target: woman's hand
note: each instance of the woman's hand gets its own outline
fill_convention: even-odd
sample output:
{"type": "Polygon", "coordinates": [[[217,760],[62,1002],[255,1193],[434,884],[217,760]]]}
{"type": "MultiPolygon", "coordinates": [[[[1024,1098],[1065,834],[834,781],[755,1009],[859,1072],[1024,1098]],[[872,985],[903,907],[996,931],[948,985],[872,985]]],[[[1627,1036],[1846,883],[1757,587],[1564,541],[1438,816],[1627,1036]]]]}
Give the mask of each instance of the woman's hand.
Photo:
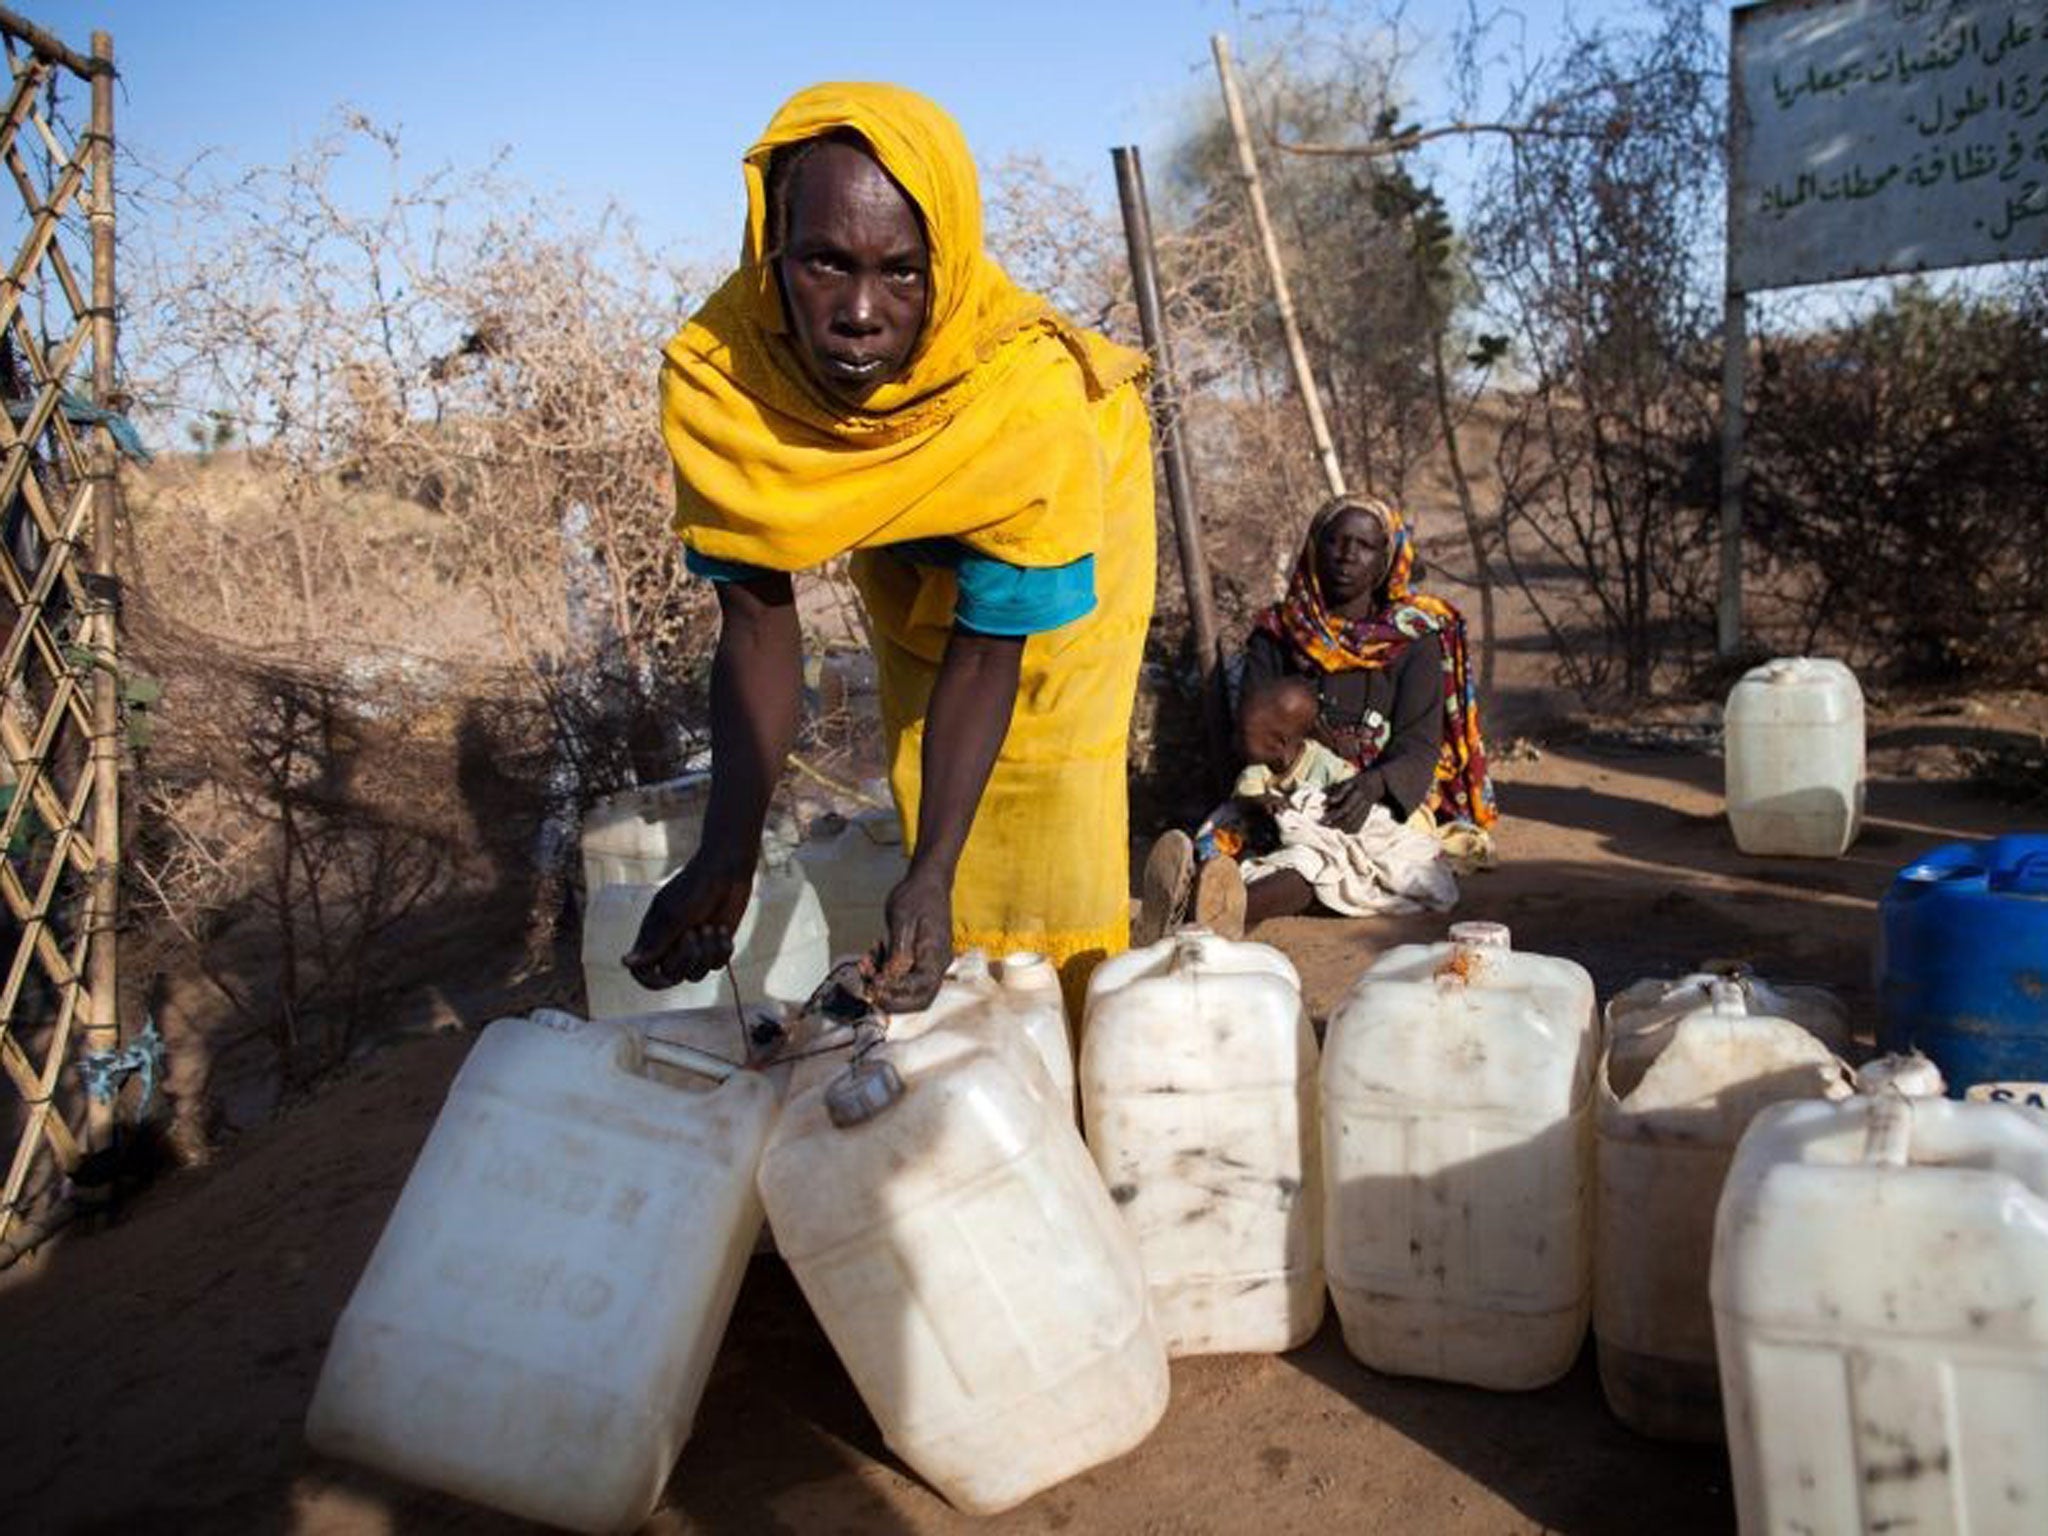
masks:
{"type": "Polygon", "coordinates": [[[657,991],[700,979],[731,962],[734,940],[750,899],[755,869],[751,858],[701,848],[688,864],[659,889],[644,918],[633,946],[622,962],[642,987],[657,991]]]}
{"type": "Polygon", "coordinates": [[[1323,819],[1325,824],[1347,834],[1356,833],[1364,824],[1374,806],[1381,799],[1382,781],[1378,774],[1366,770],[1332,787],[1325,794],[1323,819]]]}
{"type": "Polygon", "coordinates": [[[889,1013],[916,1012],[932,1004],[953,957],[951,895],[948,885],[936,879],[912,873],[899,883],[889,896],[885,909],[885,935],[875,978],[870,986],[869,999],[876,1008],[889,1013]]]}

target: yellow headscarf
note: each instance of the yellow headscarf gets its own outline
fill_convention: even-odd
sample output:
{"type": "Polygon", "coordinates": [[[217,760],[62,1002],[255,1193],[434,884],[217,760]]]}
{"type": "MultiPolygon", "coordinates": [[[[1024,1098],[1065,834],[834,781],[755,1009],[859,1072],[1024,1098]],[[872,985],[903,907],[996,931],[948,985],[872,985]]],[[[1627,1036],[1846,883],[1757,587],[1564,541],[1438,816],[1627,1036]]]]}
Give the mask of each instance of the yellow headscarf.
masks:
{"type": "Polygon", "coordinates": [[[982,212],[975,168],[959,128],[941,108],[915,93],[881,84],[826,84],[800,92],[784,105],[743,160],[749,207],[740,266],[665,348],[661,380],[663,431],[677,474],[676,530],[691,547],[709,556],[783,570],[803,569],[851,549],[947,535],[1014,565],[1057,566],[1097,551],[1102,530],[1104,466],[1090,407],[1144,368],[1143,356],[1074,326],[1038,297],[1017,287],[982,248],[982,212]],[[926,323],[904,375],[879,387],[858,410],[833,401],[812,383],[793,347],[768,249],[767,171],[774,150],[837,130],[855,132],[920,210],[931,249],[931,288],[926,323]]]}

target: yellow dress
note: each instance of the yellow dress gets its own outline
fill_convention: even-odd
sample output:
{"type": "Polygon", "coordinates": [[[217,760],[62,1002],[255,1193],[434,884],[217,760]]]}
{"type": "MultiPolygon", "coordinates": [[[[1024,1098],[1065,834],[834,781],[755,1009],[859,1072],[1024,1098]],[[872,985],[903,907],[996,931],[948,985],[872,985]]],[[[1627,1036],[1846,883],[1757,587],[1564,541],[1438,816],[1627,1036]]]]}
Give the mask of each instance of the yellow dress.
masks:
{"type": "Polygon", "coordinates": [[[750,209],[740,268],[665,348],[661,382],[664,433],[676,470],[678,532],[690,547],[715,558],[794,572],[853,549],[855,578],[874,624],[892,789],[914,836],[925,708],[952,621],[956,587],[952,572],[873,555],[891,544],[943,536],[1016,566],[1056,566],[1094,555],[1097,605],[1087,616],[1025,642],[1017,706],[963,853],[954,891],[955,945],[1044,952],[1058,963],[1073,1001],[1095,962],[1128,943],[1127,743],[1129,719],[1155,582],[1150,433],[1139,388],[1143,357],[1081,329],[1014,284],[985,254],[973,162],[953,121],[926,99],[888,85],[822,85],[792,97],[745,159],[750,209]],[[928,320],[905,373],[851,409],[814,387],[790,344],[766,246],[766,167],[775,148],[839,129],[857,133],[921,211],[932,252],[928,320]]]}

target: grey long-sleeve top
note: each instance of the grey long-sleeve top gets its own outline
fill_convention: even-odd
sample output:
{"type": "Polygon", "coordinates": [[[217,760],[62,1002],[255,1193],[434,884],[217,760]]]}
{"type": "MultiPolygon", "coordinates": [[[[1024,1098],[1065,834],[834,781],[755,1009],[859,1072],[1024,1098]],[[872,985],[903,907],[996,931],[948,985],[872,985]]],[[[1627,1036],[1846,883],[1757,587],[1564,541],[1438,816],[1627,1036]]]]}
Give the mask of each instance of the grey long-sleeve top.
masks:
{"type": "Polygon", "coordinates": [[[1325,745],[1356,764],[1375,789],[1376,801],[1387,805],[1397,820],[1404,820],[1429,797],[1443,738],[1444,708],[1443,650],[1437,637],[1429,635],[1413,640],[1390,667],[1326,673],[1279,638],[1255,629],[1246,645],[1245,683],[1286,675],[1302,676],[1316,686],[1320,703],[1315,734],[1325,745]],[[1369,755],[1383,721],[1390,731],[1376,759],[1369,755]]]}

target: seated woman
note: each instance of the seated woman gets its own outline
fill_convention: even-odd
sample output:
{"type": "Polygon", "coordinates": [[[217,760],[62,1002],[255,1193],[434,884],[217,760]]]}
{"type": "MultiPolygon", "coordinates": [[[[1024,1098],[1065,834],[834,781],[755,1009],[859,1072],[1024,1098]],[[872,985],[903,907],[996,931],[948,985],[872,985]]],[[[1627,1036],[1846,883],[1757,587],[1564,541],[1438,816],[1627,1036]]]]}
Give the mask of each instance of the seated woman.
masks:
{"type": "MultiPolygon", "coordinates": [[[[1449,602],[1410,587],[1417,565],[1411,531],[1396,507],[1369,497],[1329,502],[1313,519],[1283,599],[1259,616],[1246,648],[1244,686],[1248,700],[1280,677],[1300,678],[1315,687],[1318,703],[1311,735],[1359,771],[1324,793],[1324,822],[1344,833],[1359,832],[1376,806],[1384,806],[1394,821],[1420,829],[1486,829],[1497,817],[1468,666],[1464,620],[1449,602]]],[[[1248,852],[1242,827],[1226,816],[1212,818],[1197,841],[1172,831],[1156,841],[1144,873],[1144,900],[1135,939],[1149,942],[1193,908],[1193,920],[1229,934],[1269,917],[1306,912],[1316,903],[1315,889],[1296,869],[1273,869],[1245,887],[1237,857],[1248,852]]]]}

